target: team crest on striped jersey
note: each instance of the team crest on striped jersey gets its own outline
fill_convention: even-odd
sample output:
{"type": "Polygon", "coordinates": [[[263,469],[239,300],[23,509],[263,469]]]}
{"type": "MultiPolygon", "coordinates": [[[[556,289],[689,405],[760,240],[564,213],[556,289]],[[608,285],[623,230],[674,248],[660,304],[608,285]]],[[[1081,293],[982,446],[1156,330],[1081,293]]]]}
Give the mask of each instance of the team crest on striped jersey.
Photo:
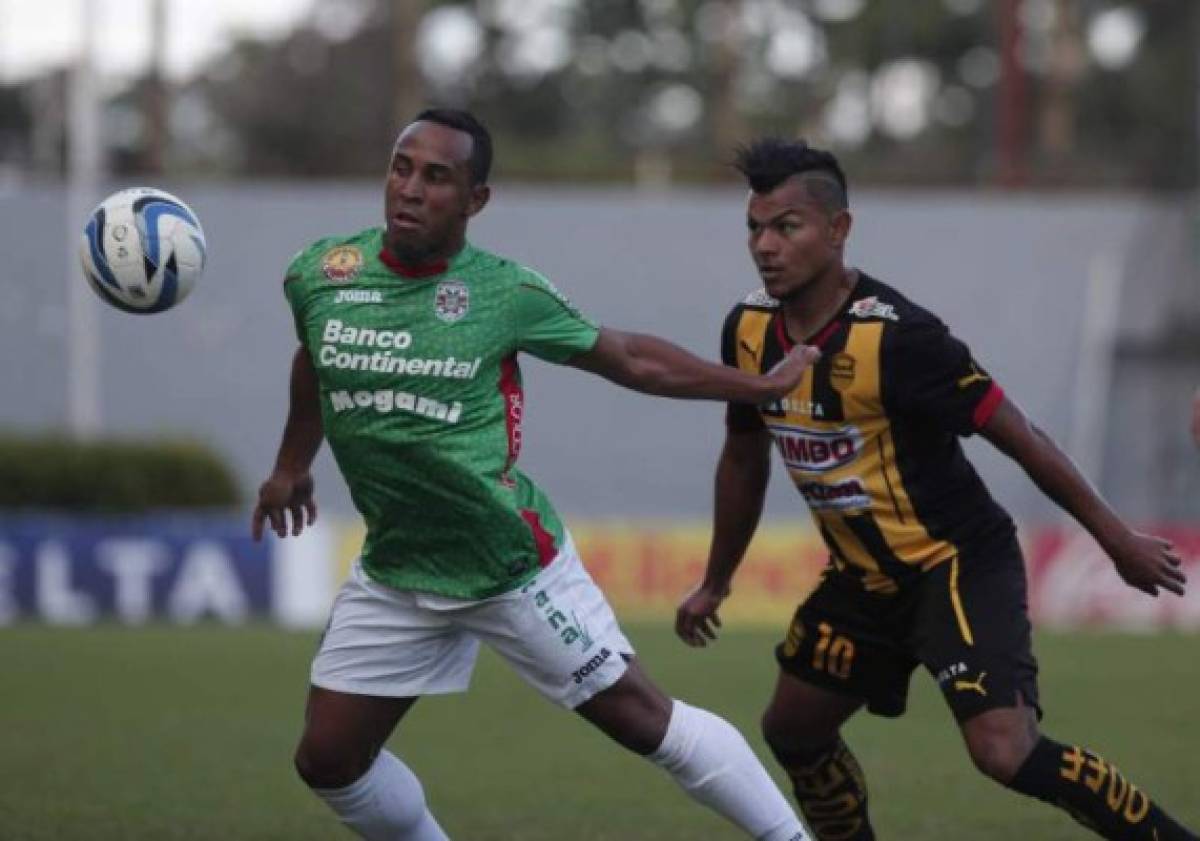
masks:
{"type": "Polygon", "coordinates": [[[324,254],[322,261],[322,271],[326,278],[335,283],[342,283],[351,281],[357,277],[361,271],[364,264],[363,252],[357,246],[341,245],[333,248],[324,254]]]}
{"type": "Polygon", "coordinates": [[[448,280],[439,283],[436,290],[434,308],[436,317],[443,322],[452,323],[462,319],[467,313],[469,308],[469,291],[467,285],[459,280],[448,280]]]}
{"type": "Polygon", "coordinates": [[[849,314],[861,318],[879,318],[898,322],[899,318],[896,312],[894,305],[882,302],[875,295],[856,300],[848,309],[849,314]]]}
{"type": "Polygon", "coordinates": [[[779,306],[779,302],[768,294],[765,290],[760,288],[755,290],[749,294],[743,299],[742,303],[746,305],[761,307],[769,307],[773,308],[779,306]]]}
{"type": "Polygon", "coordinates": [[[831,357],[829,368],[831,385],[835,390],[842,392],[850,388],[853,384],[856,374],[857,363],[855,357],[845,352],[838,352],[831,357]]]}

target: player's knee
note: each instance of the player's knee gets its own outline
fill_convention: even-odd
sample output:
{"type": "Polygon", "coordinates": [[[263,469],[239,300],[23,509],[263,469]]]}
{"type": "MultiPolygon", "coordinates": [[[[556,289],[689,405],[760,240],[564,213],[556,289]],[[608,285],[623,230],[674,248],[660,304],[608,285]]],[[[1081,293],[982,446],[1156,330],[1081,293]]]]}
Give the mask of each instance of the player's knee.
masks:
{"type": "Polygon", "coordinates": [[[837,737],[836,731],[831,733],[814,726],[802,717],[781,712],[770,706],[764,713],[760,722],[762,736],[775,758],[786,767],[809,756],[814,752],[832,743],[837,737]]]}
{"type": "Polygon", "coordinates": [[[314,789],[334,789],[343,788],[360,779],[370,766],[370,758],[357,756],[337,745],[326,744],[310,739],[303,739],[296,750],[293,759],[295,770],[305,784],[314,789]]]}
{"type": "Polygon", "coordinates": [[[614,684],[576,708],[578,713],[623,747],[643,756],[653,753],[663,742],[672,716],[673,702],[634,665],[614,684]]]}
{"type": "Polygon", "coordinates": [[[1015,776],[1028,756],[1031,747],[1023,733],[1015,731],[1010,728],[980,728],[967,735],[967,746],[971,759],[979,771],[999,783],[1007,786],[1015,776]]]}

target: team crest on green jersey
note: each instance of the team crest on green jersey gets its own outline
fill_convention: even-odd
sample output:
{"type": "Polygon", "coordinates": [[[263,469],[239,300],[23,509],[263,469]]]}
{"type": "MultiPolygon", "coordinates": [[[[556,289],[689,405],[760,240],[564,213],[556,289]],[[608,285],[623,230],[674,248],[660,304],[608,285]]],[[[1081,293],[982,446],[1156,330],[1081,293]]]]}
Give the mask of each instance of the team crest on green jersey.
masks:
{"type": "Polygon", "coordinates": [[[356,246],[341,245],[332,249],[323,256],[322,263],[322,271],[326,278],[336,283],[348,282],[357,277],[364,265],[364,259],[362,251],[356,246]]]}
{"type": "Polygon", "coordinates": [[[469,307],[469,292],[465,283],[458,280],[447,280],[439,283],[436,290],[434,310],[438,319],[447,323],[453,323],[459,321],[467,314],[469,307]]]}

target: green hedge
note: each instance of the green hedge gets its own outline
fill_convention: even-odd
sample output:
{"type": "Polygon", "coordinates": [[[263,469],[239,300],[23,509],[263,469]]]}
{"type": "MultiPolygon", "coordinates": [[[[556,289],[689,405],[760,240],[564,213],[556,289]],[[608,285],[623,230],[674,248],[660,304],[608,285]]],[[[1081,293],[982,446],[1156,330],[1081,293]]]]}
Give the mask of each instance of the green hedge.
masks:
{"type": "Polygon", "coordinates": [[[101,513],[136,513],[150,510],[230,507],[239,504],[238,485],[230,469],[213,451],[197,443],[175,440],[141,442],[105,439],[81,442],[62,437],[31,437],[0,433],[0,508],[45,509],[101,513]]]}

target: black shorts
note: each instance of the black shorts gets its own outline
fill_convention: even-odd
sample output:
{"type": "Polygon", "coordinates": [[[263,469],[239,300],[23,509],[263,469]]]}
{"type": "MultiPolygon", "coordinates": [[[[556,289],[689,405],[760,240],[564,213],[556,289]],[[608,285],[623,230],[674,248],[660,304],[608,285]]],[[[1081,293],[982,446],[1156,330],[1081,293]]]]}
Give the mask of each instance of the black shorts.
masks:
{"type": "Polygon", "coordinates": [[[911,673],[921,663],[934,677],[959,723],[987,710],[1023,704],[1034,708],[1039,717],[1036,661],[1033,657],[1023,558],[1015,538],[1005,538],[942,563],[906,582],[894,596],[865,591],[857,577],[827,567],[817,588],[796,611],[784,642],[776,647],[776,658],[784,671],[810,684],[862,699],[872,713],[896,718],[905,711],[911,673]]]}

